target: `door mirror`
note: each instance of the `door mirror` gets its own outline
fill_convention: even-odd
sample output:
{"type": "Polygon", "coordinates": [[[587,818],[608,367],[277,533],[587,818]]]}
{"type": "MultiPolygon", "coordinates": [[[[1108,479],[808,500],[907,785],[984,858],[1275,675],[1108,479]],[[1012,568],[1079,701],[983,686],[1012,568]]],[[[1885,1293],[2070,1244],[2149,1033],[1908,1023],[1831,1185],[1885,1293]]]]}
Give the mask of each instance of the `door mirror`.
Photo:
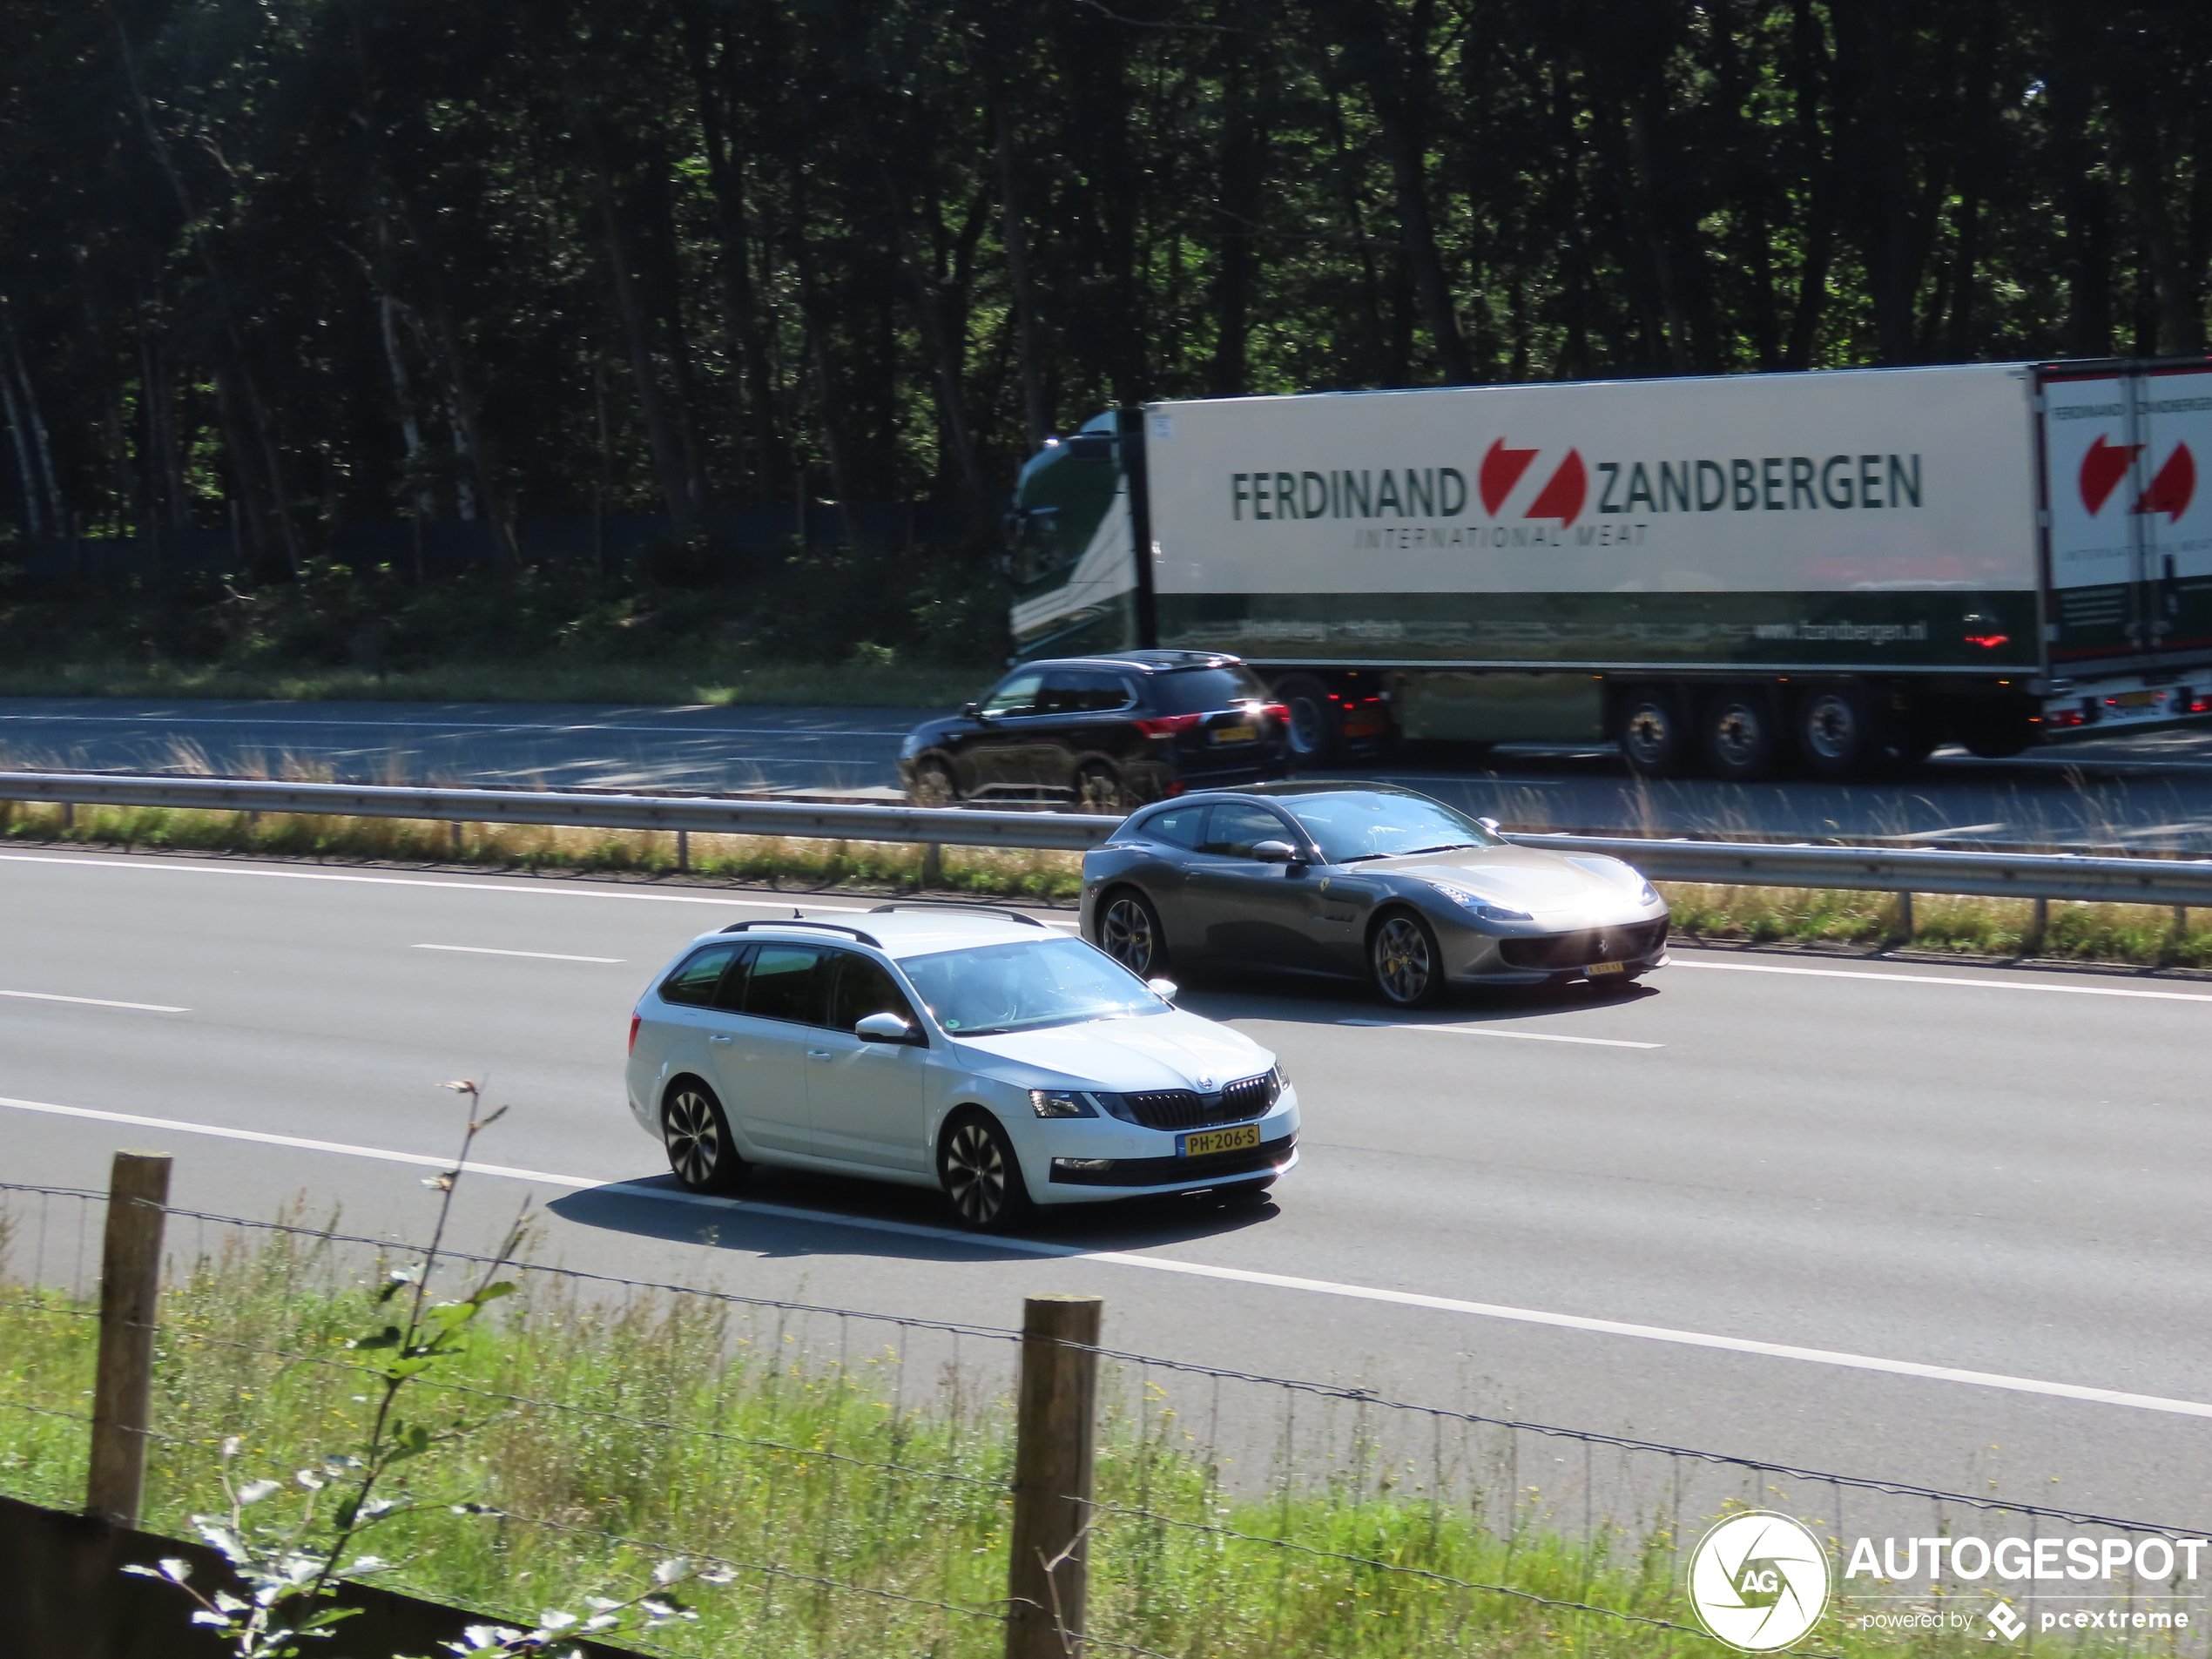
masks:
{"type": "Polygon", "coordinates": [[[914,1028],[906,1020],[893,1013],[879,1012],[862,1017],[854,1027],[854,1034],[865,1042],[899,1043],[913,1043],[919,1041],[914,1028]]]}
{"type": "Polygon", "coordinates": [[[1145,981],[1147,989],[1164,1001],[1172,1001],[1179,988],[1176,982],[1163,978],[1152,978],[1145,981]]]}
{"type": "Polygon", "coordinates": [[[1475,820],[1481,827],[1494,834],[1502,834],[1500,820],[1493,817],[1480,817],[1475,820]]]}
{"type": "Polygon", "coordinates": [[[983,718],[980,702],[969,701],[962,705],[959,711],[961,718],[975,720],[983,718]]]}
{"type": "Polygon", "coordinates": [[[1296,849],[1288,843],[1278,840],[1265,840],[1256,843],[1251,848],[1251,856],[1259,862],[1275,864],[1289,864],[1297,860],[1296,849]]]}

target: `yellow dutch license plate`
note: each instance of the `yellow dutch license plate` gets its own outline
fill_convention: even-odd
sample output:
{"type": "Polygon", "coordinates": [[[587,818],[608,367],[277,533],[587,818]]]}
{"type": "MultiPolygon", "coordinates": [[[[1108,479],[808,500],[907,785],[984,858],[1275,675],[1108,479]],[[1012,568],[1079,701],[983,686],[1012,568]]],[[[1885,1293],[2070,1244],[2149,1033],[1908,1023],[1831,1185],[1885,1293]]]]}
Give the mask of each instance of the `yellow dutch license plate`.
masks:
{"type": "Polygon", "coordinates": [[[1379,718],[1359,721],[1347,721],[1343,730],[1346,738],[1358,738],[1373,735],[1385,729],[1385,723],[1379,718]]]}
{"type": "Polygon", "coordinates": [[[1223,744],[1247,742],[1255,740],[1258,734],[1257,729],[1250,725],[1235,725],[1214,729],[1211,735],[1213,743],[1223,744]]]}
{"type": "Polygon", "coordinates": [[[1178,1156],[1190,1157],[1256,1148],[1261,1143],[1259,1126],[1255,1123],[1226,1129],[1184,1134],[1178,1138],[1178,1156]]]}
{"type": "Polygon", "coordinates": [[[1625,964],[1615,960],[1587,965],[1585,971],[1587,975],[1593,977],[1602,975],[1620,974],[1625,972],[1625,964]]]}
{"type": "Polygon", "coordinates": [[[2126,708],[2140,708],[2154,706],[2158,702],[2158,693],[2147,690],[2121,693],[2114,699],[2119,706],[2126,708]]]}

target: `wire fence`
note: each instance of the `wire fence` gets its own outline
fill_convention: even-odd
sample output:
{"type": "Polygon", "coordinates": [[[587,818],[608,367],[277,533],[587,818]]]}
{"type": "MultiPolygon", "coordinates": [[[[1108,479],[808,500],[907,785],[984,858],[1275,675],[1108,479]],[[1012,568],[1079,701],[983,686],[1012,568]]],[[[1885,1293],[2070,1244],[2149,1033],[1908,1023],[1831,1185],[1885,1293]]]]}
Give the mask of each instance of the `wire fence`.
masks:
{"type": "MultiPolygon", "coordinates": [[[[1810,1524],[1831,1552],[1838,1607],[1796,1652],[1893,1651],[1903,1630],[1982,1642],[2000,1603],[2019,1615],[2020,1648],[2194,1653],[2205,1648],[2198,1582],[2141,1547],[2202,1533],[1378,1397],[1369,1390],[1190,1364],[1100,1346],[1095,1480],[1082,1502],[1090,1649],[1148,1656],[1487,1654],[1531,1646],[1635,1655],[1722,1654],[1683,1597],[1685,1555],[1713,1520],[1749,1507],[1782,1512],[1810,1524]],[[2094,1586],[1978,1573],[1954,1551],[1933,1571],[1927,1540],[2044,1541],[2092,1533],[2128,1541],[2128,1569],[2094,1586]],[[2078,1606],[2088,1587],[2122,1615],[2108,1635],[2050,1629],[2043,1615],[2078,1606]]],[[[451,1251],[438,1256],[446,1295],[495,1267],[520,1284],[460,1359],[412,1383],[407,1413],[432,1439],[408,1480],[417,1501],[383,1527],[374,1546],[415,1594],[514,1615],[638,1583],[658,1558],[680,1554],[728,1581],[695,1595],[699,1620],[639,1644],[671,1654],[996,1654],[1006,1637],[1021,1332],[826,1307],[451,1251]]],[[[347,1342],[379,1323],[372,1291],[423,1251],[287,1216],[268,1222],[171,1208],[156,1359],[146,1524],[179,1535],[220,1501],[223,1470],[280,1480],[354,1447],[381,1366],[347,1342]]],[[[0,1487],[32,1501],[74,1507],[84,1485],[104,1193],[0,1184],[0,1487]]],[[[293,1480],[268,1513],[308,1501],[293,1480]]]]}

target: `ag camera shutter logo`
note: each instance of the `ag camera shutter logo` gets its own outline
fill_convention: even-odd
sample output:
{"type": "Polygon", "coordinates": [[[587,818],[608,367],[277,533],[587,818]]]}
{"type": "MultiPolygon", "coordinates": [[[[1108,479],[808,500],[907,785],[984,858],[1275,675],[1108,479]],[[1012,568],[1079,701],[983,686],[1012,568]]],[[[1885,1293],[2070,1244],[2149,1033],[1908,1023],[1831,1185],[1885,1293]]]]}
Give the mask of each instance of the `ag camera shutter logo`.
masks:
{"type": "Polygon", "coordinates": [[[1827,1608],[1832,1587],[1827,1551],[1811,1530],[1790,1515],[1755,1509],[1730,1516],[1707,1530],[1690,1557],[1687,1592],[1700,1622],[1716,1639],[1742,1652],[1767,1653],[1791,1646],[1813,1629],[1827,1608]]]}

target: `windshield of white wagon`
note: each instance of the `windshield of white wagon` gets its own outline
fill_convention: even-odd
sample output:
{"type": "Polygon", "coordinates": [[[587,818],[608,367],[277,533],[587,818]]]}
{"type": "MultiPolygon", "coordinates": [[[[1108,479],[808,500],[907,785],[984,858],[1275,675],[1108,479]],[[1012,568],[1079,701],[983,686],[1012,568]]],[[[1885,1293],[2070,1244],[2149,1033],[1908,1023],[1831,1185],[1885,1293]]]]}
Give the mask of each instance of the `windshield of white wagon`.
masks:
{"type": "Polygon", "coordinates": [[[1062,938],[974,947],[900,960],[900,966],[945,1031],[965,1036],[988,1035],[1087,1020],[1165,1012],[1169,1006],[1111,958],[1081,941],[1062,938]]]}

